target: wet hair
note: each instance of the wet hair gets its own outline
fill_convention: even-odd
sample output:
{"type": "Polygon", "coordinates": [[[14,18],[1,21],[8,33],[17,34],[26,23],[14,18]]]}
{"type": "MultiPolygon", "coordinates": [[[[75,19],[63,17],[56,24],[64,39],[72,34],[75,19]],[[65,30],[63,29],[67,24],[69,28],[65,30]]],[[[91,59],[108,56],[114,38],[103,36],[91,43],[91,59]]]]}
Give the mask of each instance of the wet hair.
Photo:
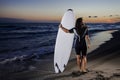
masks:
{"type": "Polygon", "coordinates": [[[77,27],[81,27],[81,24],[83,20],[82,18],[78,18],[76,21],[75,27],[76,26],[77,27]]]}
{"type": "Polygon", "coordinates": [[[80,30],[83,25],[83,19],[81,17],[77,19],[76,22],[75,26],[77,30],[77,33],[80,34],[80,30]]]}
{"type": "Polygon", "coordinates": [[[69,9],[66,11],[73,11],[73,9],[69,9]]]}

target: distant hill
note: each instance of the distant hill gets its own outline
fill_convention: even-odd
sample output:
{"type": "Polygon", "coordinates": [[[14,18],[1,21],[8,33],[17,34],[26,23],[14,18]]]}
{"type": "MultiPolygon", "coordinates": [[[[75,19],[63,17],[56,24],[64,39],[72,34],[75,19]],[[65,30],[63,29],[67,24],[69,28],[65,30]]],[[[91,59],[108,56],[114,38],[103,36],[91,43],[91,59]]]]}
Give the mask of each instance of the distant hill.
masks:
{"type": "Polygon", "coordinates": [[[40,20],[42,21],[38,20],[40,21],[32,20],[21,19],[15,18],[0,18],[0,23],[60,23],[56,21],[45,21],[47,20],[44,21],[40,20]]]}
{"type": "Polygon", "coordinates": [[[25,22],[29,22],[27,20],[14,18],[0,18],[0,23],[16,23],[25,22]]]}
{"type": "Polygon", "coordinates": [[[120,22],[116,22],[115,24],[120,25],[120,22]]]}

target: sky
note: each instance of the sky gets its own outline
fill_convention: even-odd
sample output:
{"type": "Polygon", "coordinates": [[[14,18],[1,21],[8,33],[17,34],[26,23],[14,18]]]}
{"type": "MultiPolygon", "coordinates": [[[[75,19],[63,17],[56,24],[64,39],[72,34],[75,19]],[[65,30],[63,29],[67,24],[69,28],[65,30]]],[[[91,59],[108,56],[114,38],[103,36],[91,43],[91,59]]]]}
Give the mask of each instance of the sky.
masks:
{"type": "Polygon", "coordinates": [[[66,11],[66,10],[70,8],[73,9],[76,18],[81,17],[83,17],[84,21],[85,22],[89,22],[93,23],[100,22],[106,23],[105,22],[109,23],[114,22],[120,22],[120,0],[0,0],[0,18],[4,18],[19,19],[30,21],[41,22],[60,22],[61,19],[63,15],[66,11]]]}

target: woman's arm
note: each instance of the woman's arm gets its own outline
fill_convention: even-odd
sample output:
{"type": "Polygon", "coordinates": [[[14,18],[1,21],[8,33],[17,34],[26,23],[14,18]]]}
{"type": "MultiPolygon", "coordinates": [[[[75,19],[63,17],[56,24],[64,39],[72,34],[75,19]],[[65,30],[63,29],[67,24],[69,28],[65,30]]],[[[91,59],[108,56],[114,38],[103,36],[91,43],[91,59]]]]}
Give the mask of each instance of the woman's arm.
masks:
{"type": "Polygon", "coordinates": [[[88,48],[90,48],[90,40],[89,35],[86,35],[85,37],[87,41],[88,45],[88,48]]]}
{"type": "Polygon", "coordinates": [[[63,27],[61,23],[59,26],[64,32],[69,33],[69,30],[63,27]]]}

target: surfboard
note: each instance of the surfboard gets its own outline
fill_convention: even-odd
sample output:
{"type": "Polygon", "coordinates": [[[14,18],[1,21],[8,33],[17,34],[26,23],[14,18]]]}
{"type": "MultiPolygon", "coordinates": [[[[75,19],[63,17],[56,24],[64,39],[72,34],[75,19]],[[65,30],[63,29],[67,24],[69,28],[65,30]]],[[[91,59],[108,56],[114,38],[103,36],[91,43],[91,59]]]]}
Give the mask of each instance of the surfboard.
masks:
{"type": "MultiPolygon", "coordinates": [[[[73,33],[68,33],[64,32],[60,27],[58,30],[56,41],[54,53],[54,65],[55,73],[59,73],[64,71],[69,59],[71,52],[73,43],[74,35],[73,33]]],[[[75,25],[75,19],[74,12],[70,10],[69,10],[65,12],[62,18],[61,22],[62,26],[69,30],[70,29],[72,29],[75,25]]]]}

